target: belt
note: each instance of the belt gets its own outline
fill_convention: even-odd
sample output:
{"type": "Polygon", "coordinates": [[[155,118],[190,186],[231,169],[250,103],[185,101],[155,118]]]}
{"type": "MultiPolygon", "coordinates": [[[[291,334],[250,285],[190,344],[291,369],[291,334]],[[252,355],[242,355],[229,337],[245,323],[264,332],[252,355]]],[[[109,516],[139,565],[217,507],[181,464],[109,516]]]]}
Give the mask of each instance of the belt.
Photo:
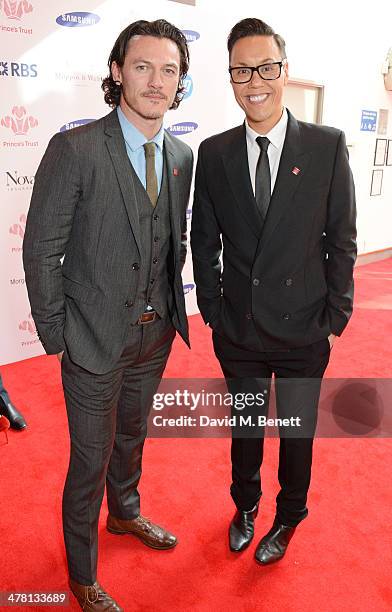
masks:
{"type": "Polygon", "coordinates": [[[151,310],[141,314],[137,322],[139,324],[144,325],[142,324],[147,324],[152,322],[159,318],[159,316],[157,312],[153,310],[151,310]]]}

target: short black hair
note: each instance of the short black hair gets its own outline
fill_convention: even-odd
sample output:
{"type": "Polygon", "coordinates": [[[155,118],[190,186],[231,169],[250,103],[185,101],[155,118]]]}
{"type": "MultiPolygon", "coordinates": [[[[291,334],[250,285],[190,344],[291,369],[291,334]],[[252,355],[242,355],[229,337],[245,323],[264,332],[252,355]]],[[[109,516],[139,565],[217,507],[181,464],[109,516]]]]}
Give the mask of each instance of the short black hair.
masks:
{"type": "Polygon", "coordinates": [[[179,50],[180,56],[180,74],[179,83],[176,95],[171,108],[174,109],[178,107],[182,99],[185,89],[183,85],[183,81],[186,76],[189,69],[189,51],[186,39],[183,33],[177,27],[163,19],[159,19],[154,21],[139,20],[132,23],[123,30],[118,37],[110,54],[108,61],[109,74],[103,81],[101,86],[104,92],[104,101],[113,108],[119,105],[121,96],[121,84],[119,84],[113,79],[112,70],[112,63],[116,62],[118,66],[123,67],[127,50],[127,46],[130,39],[135,36],[151,36],[159,38],[167,38],[175,42],[179,50]]]}
{"type": "Polygon", "coordinates": [[[286,51],[284,39],[278,34],[267,24],[261,20],[256,18],[246,18],[235,24],[228,37],[227,46],[230,55],[234,45],[239,39],[250,36],[256,36],[260,35],[265,36],[272,36],[276,43],[282,56],[282,59],[286,59],[286,51]]]}

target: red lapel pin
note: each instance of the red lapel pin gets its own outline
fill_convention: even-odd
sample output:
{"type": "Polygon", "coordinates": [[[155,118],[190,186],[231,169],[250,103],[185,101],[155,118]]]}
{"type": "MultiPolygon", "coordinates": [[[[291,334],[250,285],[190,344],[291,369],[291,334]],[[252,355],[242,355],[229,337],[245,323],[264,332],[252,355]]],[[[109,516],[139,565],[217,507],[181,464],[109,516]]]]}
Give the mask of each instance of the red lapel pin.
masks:
{"type": "Polygon", "coordinates": [[[291,174],[298,175],[300,172],[300,168],[296,167],[297,166],[294,166],[291,172],[293,173],[291,174]]]}
{"type": "Polygon", "coordinates": [[[178,168],[173,168],[173,174],[174,176],[178,176],[179,175],[179,171],[178,168]]]}

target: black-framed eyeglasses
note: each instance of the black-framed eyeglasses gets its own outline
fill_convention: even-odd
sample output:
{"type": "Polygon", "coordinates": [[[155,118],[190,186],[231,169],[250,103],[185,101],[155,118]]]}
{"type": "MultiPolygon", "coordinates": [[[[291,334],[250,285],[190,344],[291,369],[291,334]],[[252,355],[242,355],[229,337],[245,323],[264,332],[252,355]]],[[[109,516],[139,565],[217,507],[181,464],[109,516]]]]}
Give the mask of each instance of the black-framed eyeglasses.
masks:
{"type": "Polygon", "coordinates": [[[286,62],[286,58],[278,62],[268,63],[253,67],[248,66],[234,67],[229,68],[229,71],[232,82],[238,84],[246,83],[251,81],[253,77],[253,73],[256,71],[263,80],[275,80],[279,78],[281,74],[282,67],[286,62]]]}

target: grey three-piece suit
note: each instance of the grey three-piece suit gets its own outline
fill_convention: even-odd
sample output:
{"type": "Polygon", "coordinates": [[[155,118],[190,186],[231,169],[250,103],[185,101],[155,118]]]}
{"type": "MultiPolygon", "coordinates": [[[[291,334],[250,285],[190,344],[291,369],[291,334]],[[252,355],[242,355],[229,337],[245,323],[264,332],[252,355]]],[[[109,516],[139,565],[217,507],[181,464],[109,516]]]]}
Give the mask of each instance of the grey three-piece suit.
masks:
{"type": "Polygon", "coordinates": [[[189,147],[166,132],[164,139],[164,165],[161,190],[154,209],[128,158],[117,114],[115,110],[105,117],[90,124],[53,137],[38,170],[27,222],[23,253],[27,286],[33,315],[42,344],[49,355],[63,351],[62,373],[71,439],[71,458],[63,499],[63,522],[70,577],[82,584],[90,584],[96,580],[98,518],[106,480],[109,512],[119,519],[133,519],[139,514],[139,496],[137,488],[141,473],[142,450],[146,433],[146,421],[152,398],[163,372],[176,330],[189,343],[181,273],[186,254],[186,213],[192,174],[193,155],[189,147]],[[143,325],[137,323],[148,305],[160,315],[154,322],[143,325]]]}

